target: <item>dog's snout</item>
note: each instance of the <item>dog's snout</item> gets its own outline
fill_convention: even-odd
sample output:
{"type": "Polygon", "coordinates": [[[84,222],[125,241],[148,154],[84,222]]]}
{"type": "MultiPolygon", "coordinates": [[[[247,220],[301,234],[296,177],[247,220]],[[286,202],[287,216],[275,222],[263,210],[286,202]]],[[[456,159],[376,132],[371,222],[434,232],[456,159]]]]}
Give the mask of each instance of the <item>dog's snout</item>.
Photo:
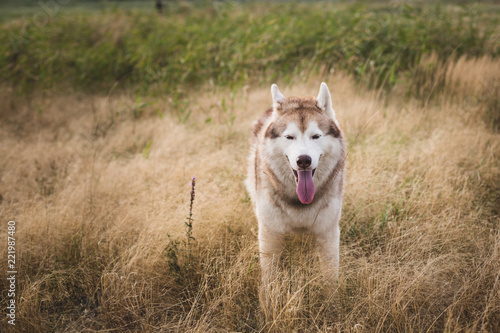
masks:
{"type": "Polygon", "coordinates": [[[300,155],[297,159],[297,161],[296,161],[299,168],[303,168],[303,169],[307,168],[311,165],[312,161],[311,157],[307,155],[300,155]]]}

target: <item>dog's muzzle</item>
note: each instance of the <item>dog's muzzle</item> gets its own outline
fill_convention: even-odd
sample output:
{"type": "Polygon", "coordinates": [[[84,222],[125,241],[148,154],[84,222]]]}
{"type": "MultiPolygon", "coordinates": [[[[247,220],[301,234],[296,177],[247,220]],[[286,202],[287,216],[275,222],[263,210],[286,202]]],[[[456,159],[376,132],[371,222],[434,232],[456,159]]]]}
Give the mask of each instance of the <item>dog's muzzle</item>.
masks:
{"type": "Polygon", "coordinates": [[[301,169],[297,170],[292,168],[296,180],[297,186],[296,192],[302,204],[309,204],[313,201],[315,193],[315,188],[313,178],[316,169],[307,169],[312,165],[312,160],[310,156],[306,155],[301,155],[296,159],[297,166],[301,169]]]}

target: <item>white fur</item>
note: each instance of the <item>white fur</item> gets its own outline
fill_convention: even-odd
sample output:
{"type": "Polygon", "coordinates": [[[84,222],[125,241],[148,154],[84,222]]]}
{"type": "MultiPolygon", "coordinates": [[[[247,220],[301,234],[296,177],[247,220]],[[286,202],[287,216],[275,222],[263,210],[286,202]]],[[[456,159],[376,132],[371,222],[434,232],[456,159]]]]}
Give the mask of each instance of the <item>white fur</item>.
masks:
{"type": "Polygon", "coordinates": [[[320,91],[317,97],[318,105],[321,108],[330,115],[330,117],[334,120],[337,125],[338,126],[339,126],[338,122],[335,116],[335,112],[332,106],[331,96],[328,87],[325,82],[322,82],[320,86],[320,91]]]}
{"type": "MultiPolygon", "coordinates": [[[[313,177],[315,185],[320,186],[339,162],[344,158],[342,140],[322,132],[317,122],[312,120],[303,133],[293,121],[287,121],[286,128],[280,137],[272,139],[264,137],[266,130],[278,116],[276,109],[279,104],[287,101],[280,92],[277,86],[273,84],[271,90],[273,101],[273,115],[267,119],[257,137],[254,137],[249,161],[249,173],[245,183],[254,205],[259,227],[259,238],[260,256],[264,279],[271,277],[273,269],[281,250],[283,235],[298,230],[307,229],[314,235],[319,248],[322,261],[332,270],[334,276],[338,277],[340,228],[338,224],[341,216],[343,167],[334,181],[333,185],[321,199],[313,205],[305,205],[299,206],[289,205],[284,201],[276,200],[276,194],[271,184],[270,178],[263,168],[266,164],[272,172],[283,184],[281,189],[287,197],[297,197],[296,190],[297,184],[292,169],[298,171],[297,160],[298,156],[306,154],[312,158],[312,165],[307,169],[316,169],[313,177]],[[261,184],[256,186],[256,160],[258,176],[261,184]],[[319,138],[312,137],[319,134],[319,138]],[[287,139],[288,135],[294,139],[287,139]]],[[[326,84],[322,82],[317,100],[319,106],[338,126],[332,106],[331,98],[326,84]]],[[[287,115],[278,115],[286,120],[287,115]]]]}
{"type": "Polygon", "coordinates": [[[285,98],[279,90],[278,86],[275,84],[274,83],[271,87],[271,91],[273,102],[273,108],[275,111],[278,106],[279,104],[285,100],[285,98]]]}

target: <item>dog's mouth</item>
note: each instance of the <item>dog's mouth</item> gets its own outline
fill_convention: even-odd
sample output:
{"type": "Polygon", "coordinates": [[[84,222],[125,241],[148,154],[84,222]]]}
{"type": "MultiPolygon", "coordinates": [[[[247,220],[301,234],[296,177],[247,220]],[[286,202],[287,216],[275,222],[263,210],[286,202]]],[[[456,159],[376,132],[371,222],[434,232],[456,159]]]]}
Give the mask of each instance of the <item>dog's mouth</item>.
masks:
{"type": "MultiPolygon", "coordinates": [[[[292,167],[292,170],[294,174],[296,182],[297,184],[298,182],[298,172],[294,169],[292,167]]],[[[313,169],[312,172],[312,176],[314,176],[314,174],[316,170],[317,169],[313,169]]]]}
{"type": "Polygon", "coordinates": [[[313,201],[315,193],[315,188],[313,178],[314,173],[315,169],[311,170],[304,170],[294,171],[295,176],[296,174],[297,187],[296,192],[298,197],[302,204],[309,204],[313,201]]]}
{"type": "MultiPolygon", "coordinates": [[[[314,169],[296,170],[290,166],[295,177],[297,187],[296,190],[298,197],[302,204],[309,204],[313,201],[315,193],[315,188],[313,178],[316,168],[314,169]]],[[[285,155],[288,161],[289,161],[288,156],[285,155]]]]}
{"type": "Polygon", "coordinates": [[[298,197],[302,204],[309,204],[313,201],[315,193],[315,188],[313,178],[316,169],[308,170],[296,170],[292,169],[295,176],[297,186],[296,191],[298,197]]]}

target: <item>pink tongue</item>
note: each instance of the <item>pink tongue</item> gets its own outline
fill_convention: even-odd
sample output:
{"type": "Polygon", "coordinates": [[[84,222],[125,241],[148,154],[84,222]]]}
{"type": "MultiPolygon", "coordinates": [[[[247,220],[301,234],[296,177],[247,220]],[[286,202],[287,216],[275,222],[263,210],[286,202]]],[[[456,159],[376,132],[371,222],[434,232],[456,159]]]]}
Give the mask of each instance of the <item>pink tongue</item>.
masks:
{"type": "Polygon", "coordinates": [[[305,171],[298,171],[298,183],[296,191],[300,201],[304,204],[308,204],[312,202],[315,194],[315,189],[313,180],[312,175],[312,170],[307,170],[305,171]]]}

